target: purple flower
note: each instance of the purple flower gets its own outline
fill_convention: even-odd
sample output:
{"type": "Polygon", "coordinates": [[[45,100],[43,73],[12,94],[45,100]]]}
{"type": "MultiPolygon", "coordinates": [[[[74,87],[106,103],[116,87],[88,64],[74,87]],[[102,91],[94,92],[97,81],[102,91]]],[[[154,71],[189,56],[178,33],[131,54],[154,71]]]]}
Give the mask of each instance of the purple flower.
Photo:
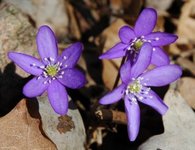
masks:
{"type": "Polygon", "coordinates": [[[151,43],[153,52],[152,54],[151,63],[157,65],[157,66],[166,65],[170,62],[168,57],[166,53],[162,50],[160,46],[168,45],[169,44],[174,42],[177,38],[177,36],[172,34],[160,32],[152,32],[156,24],[157,18],[157,14],[155,10],[151,8],[147,8],[142,11],[137,20],[135,24],[134,29],[128,26],[125,26],[121,27],[119,31],[119,35],[121,42],[118,43],[113,47],[99,57],[101,59],[112,59],[122,57],[126,55],[129,57],[135,62],[137,54],[139,53],[140,49],[145,42],[147,42],[151,43]]]}
{"type": "Polygon", "coordinates": [[[58,52],[57,42],[54,34],[52,30],[47,26],[41,26],[38,31],[36,39],[38,51],[41,58],[41,61],[31,56],[25,54],[13,52],[9,52],[8,57],[20,67],[24,70],[30,74],[36,76],[31,80],[24,86],[23,91],[24,95],[28,97],[35,97],[41,95],[45,91],[47,91],[49,100],[51,105],[56,113],[63,115],[67,113],[68,107],[68,95],[65,87],[74,89],[82,87],[86,82],[84,74],[75,68],[74,67],[78,60],[81,54],[83,48],[82,44],[78,42],[70,46],[64,50],[59,57],[58,52]]]}
{"type": "Polygon", "coordinates": [[[128,132],[130,141],[134,141],[138,135],[140,122],[140,109],[138,103],[138,101],[145,104],[150,106],[163,115],[167,110],[168,108],[163,102],[157,94],[151,90],[150,86],[156,86],[154,87],[162,86],[166,85],[176,80],[181,76],[182,72],[180,67],[176,65],[167,65],[161,66],[149,71],[145,71],[150,63],[152,56],[152,47],[150,43],[145,43],[142,47],[138,56],[137,60],[131,68],[131,63],[129,59],[121,68],[120,71],[120,75],[122,80],[122,84],[99,100],[101,104],[109,104],[114,103],[118,101],[122,98],[124,98],[125,110],[127,115],[128,125],[128,132]]]}

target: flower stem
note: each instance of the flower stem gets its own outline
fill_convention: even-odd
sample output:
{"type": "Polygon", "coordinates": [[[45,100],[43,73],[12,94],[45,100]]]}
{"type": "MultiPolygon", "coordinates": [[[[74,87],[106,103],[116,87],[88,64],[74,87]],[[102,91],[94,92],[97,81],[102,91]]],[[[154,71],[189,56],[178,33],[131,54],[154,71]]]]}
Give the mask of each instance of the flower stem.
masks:
{"type": "Polygon", "coordinates": [[[112,89],[115,89],[117,87],[120,77],[120,69],[121,67],[124,63],[126,59],[126,57],[125,55],[122,59],[118,73],[113,87],[112,89]]]}

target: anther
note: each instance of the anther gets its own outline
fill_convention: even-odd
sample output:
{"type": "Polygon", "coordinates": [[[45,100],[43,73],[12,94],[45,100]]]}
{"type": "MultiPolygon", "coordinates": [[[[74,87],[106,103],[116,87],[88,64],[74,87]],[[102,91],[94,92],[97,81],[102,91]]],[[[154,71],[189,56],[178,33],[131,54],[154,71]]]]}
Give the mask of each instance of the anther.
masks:
{"type": "Polygon", "coordinates": [[[63,59],[66,60],[68,58],[65,56],[63,56],[63,59]]]}

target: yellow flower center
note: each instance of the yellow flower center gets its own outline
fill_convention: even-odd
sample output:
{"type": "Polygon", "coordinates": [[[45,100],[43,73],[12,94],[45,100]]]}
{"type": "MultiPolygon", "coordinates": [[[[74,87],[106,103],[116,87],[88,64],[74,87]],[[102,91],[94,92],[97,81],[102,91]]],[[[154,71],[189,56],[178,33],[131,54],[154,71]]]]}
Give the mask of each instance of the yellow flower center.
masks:
{"type": "Polygon", "coordinates": [[[129,92],[130,91],[132,93],[140,93],[140,92],[142,88],[142,86],[138,80],[135,80],[135,81],[129,84],[127,88],[129,92]]]}
{"type": "Polygon", "coordinates": [[[53,66],[47,66],[46,69],[47,74],[52,77],[56,76],[58,72],[58,67],[55,65],[51,65],[53,66]]]}
{"type": "Polygon", "coordinates": [[[139,50],[142,46],[144,43],[142,40],[138,39],[137,42],[136,40],[133,46],[135,49],[135,50],[139,50]]]}

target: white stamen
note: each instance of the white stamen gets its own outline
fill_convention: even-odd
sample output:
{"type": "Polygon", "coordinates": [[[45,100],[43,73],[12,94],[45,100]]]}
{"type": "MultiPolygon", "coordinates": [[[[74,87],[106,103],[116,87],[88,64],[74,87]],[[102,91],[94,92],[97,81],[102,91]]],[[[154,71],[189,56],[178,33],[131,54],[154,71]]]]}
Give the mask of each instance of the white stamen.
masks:
{"type": "Polygon", "coordinates": [[[39,66],[40,69],[44,69],[46,67],[44,66],[39,66]]]}
{"type": "Polygon", "coordinates": [[[62,78],[64,77],[60,75],[59,77],[58,75],[58,78],[62,78]]]}
{"type": "Polygon", "coordinates": [[[68,58],[65,56],[63,56],[63,59],[66,60],[68,58]]]}
{"type": "Polygon", "coordinates": [[[151,50],[155,51],[157,49],[154,48],[151,50]]]}
{"type": "Polygon", "coordinates": [[[44,58],[45,61],[48,61],[48,58],[44,58]]]}
{"type": "Polygon", "coordinates": [[[37,80],[41,79],[40,75],[39,77],[38,75],[37,80]]]}
{"type": "Polygon", "coordinates": [[[156,37],[155,40],[158,41],[159,39],[159,37],[156,37]]]}
{"type": "Polygon", "coordinates": [[[147,42],[151,43],[151,40],[147,40],[147,42]]]}
{"type": "Polygon", "coordinates": [[[55,60],[51,57],[48,58],[53,62],[55,60]]]}

